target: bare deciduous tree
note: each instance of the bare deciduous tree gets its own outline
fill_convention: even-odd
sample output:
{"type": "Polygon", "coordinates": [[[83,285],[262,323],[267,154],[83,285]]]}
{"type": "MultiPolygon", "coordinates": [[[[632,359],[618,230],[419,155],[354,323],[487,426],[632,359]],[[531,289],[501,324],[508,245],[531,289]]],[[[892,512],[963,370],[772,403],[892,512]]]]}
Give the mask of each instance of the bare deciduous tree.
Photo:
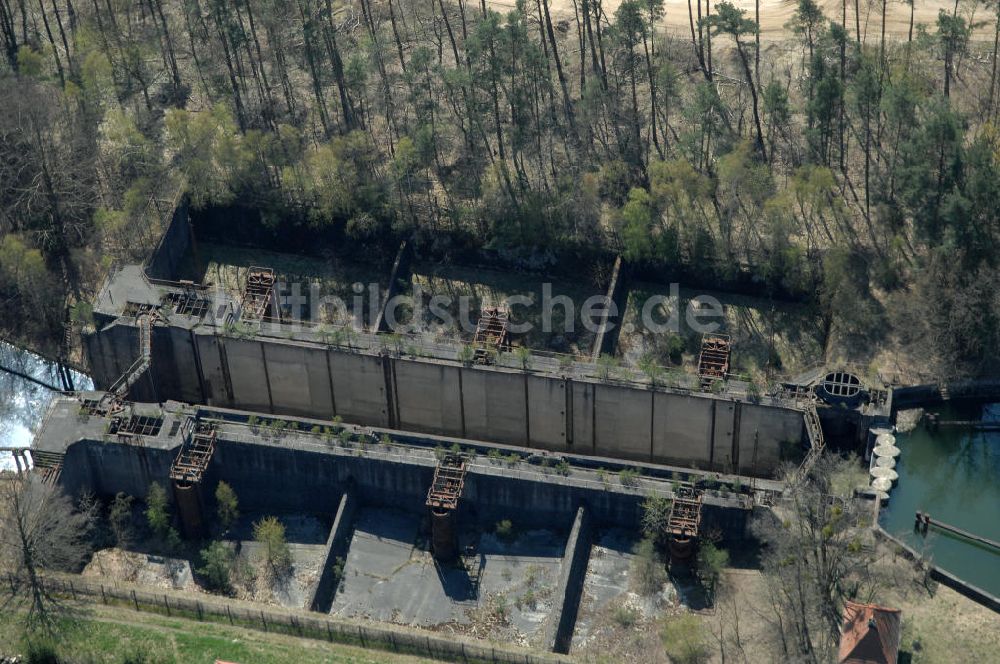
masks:
{"type": "Polygon", "coordinates": [[[818,460],[807,480],[791,493],[787,500],[753,524],[754,533],[765,543],[763,565],[770,604],[772,624],[778,636],[778,651],[782,661],[825,662],[838,643],[842,611],[846,599],[871,601],[879,587],[879,579],[874,571],[877,555],[870,530],[870,507],[853,498],[853,481],[859,466],[855,460],[826,455],[818,460]]]}
{"type": "Polygon", "coordinates": [[[88,505],[79,510],[58,486],[46,483],[33,474],[0,478],[0,568],[7,577],[3,587],[8,596],[3,605],[4,610],[26,608],[28,626],[51,629],[59,602],[48,591],[43,581],[44,571],[67,571],[76,569],[83,563],[90,547],[88,536],[94,520],[94,507],[88,505]]]}

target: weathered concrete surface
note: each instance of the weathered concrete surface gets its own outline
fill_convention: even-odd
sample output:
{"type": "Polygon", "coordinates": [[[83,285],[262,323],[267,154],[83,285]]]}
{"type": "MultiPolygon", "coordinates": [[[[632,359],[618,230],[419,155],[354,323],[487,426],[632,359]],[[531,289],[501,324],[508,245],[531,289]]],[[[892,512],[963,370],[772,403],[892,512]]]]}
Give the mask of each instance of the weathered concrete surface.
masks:
{"type": "Polygon", "coordinates": [[[344,581],[330,609],[334,615],[361,617],[415,626],[456,625],[461,630],[477,622],[477,610],[487,609],[500,596],[508,611],[509,637],[524,642],[534,640],[553,606],[555,585],[562,563],[564,538],[549,530],[524,531],[506,543],[489,534],[467,528],[460,530],[459,541],[464,553],[461,566],[443,566],[433,560],[420,531],[420,520],[399,510],[365,508],[360,512],[346,563],[344,581]]]}

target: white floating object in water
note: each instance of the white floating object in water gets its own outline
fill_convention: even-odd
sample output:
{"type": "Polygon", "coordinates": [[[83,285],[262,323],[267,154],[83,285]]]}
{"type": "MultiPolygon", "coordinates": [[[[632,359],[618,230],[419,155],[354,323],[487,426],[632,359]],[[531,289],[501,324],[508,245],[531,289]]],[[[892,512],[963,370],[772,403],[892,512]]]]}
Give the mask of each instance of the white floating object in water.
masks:
{"type": "Polygon", "coordinates": [[[900,452],[899,448],[893,445],[887,446],[877,446],[873,449],[873,453],[878,457],[882,457],[886,456],[893,457],[899,456],[900,452]]]}
{"type": "Polygon", "coordinates": [[[893,468],[896,464],[896,459],[891,456],[876,456],[875,463],[877,467],[889,468],[893,468]]]}
{"type": "Polygon", "coordinates": [[[892,486],[892,482],[887,478],[876,478],[871,482],[871,487],[877,491],[888,493],[892,486]]]}
{"type": "Polygon", "coordinates": [[[896,443],[896,438],[890,433],[881,433],[876,437],[875,446],[894,446],[896,443]]]}
{"type": "Polygon", "coordinates": [[[878,479],[885,478],[892,482],[896,481],[898,478],[898,474],[893,468],[873,467],[870,472],[871,476],[878,479]]]}
{"type": "Polygon", "coordinates": [[[876,497],[880,498],[882,503],[888,502],[889,498],[889,493],[885,491],[881,490],[875,489],[873,484],[872,488],[876,497]]]}

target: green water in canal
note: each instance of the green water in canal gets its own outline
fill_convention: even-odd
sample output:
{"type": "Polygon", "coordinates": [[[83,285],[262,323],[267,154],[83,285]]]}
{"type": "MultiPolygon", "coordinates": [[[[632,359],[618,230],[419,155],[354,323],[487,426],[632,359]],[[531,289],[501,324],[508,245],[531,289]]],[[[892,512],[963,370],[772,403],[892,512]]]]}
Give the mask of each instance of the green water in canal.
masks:
{"type": "MultiPolygon", "coordinates": [[[[931,431],[922,423],[908,434],[897,434],[897,445],[902,449],[896,468],[900,479],[892,491],[889,505],[881,516],[882,526],[889,532],[900,537],[916,550],[930,557],[934,564],[996,596],[1000,596],[1000,552],[932,528],[925,537],[913,531],[914,515],[917,510],[929,512],[932,518],[995,541],[1000,541],[1000,431],[983,431],[968,427],[943,426],[931,431]]],[[[931,407],[928,411],[940,413],[940,420],[1000,422],[1000,404],[931,407]]]]}

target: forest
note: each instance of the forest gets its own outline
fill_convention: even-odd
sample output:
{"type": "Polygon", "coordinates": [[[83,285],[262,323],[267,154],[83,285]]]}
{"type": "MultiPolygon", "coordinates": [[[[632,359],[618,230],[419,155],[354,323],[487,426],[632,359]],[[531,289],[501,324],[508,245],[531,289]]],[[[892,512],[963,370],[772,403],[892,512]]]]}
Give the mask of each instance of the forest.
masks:
{"type": "MultiPolygon", "coordinates": [[[[174,203],[186,193],[195,209],[238,204],[257,209],[273,228],[306,227],[364,242],[406,236],[445,255],[452,245],[550,258],[597,250],[658,273],[687,275],[722,288],[747,274],[759,292],[816,306],[842,347],[892,348],[892,370],[950,378],[996,371],[993,349],[1000,343],[1000,159],[998,49],[1000,1],[943,3],[930,23],[914,22],[914,4],[794,2],[783,31],[761,34],[768,7],[696,0],[666,6],[663,0],[517,0],[517,4],[438,0],[0,0],[0,329],[42,347],[61,342],[66,319],[86,317],[84,302],[110,268],[148,253],[174,203]],[[901,31],[886,32],[889,11],[910,18],[901,31]]],[[[872,350],[862,360],[887,363],[872,350]]]]}

